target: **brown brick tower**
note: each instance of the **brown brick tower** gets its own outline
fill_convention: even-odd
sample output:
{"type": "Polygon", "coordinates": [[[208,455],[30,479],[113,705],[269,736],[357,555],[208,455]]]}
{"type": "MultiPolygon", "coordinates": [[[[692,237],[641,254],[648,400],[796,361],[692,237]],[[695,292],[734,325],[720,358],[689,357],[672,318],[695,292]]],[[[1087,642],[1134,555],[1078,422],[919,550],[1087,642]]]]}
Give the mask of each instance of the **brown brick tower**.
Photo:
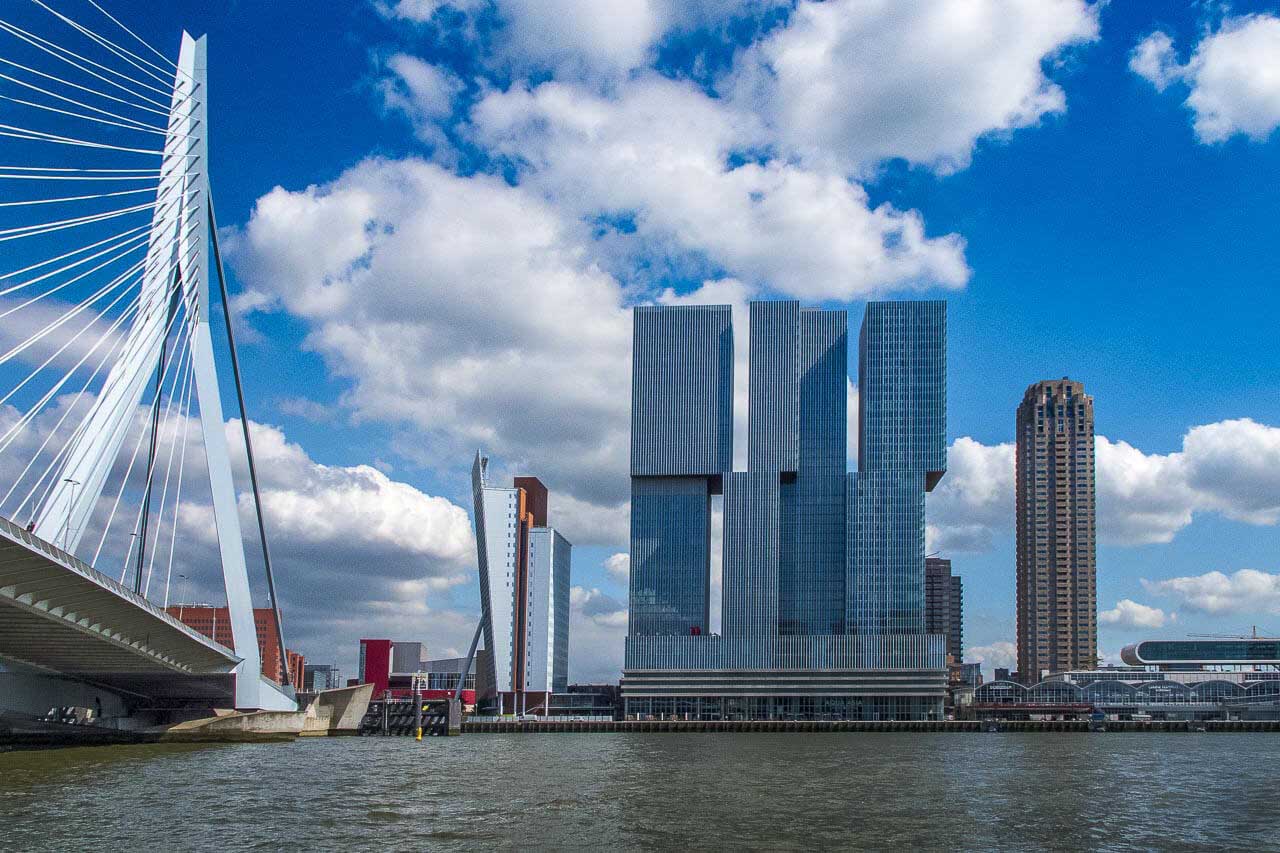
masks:
{"type": "Polygon", "coordinates": [[[1017,642],[1019,677],[1026,684],[1037,682],[1043,673],[1096,667],[1097,655],[1095,469],[1094,464],[1094,403],[1081,384],[1065,378],[1030,385],[1017,412],[1016,488],[1017,500],[1017,642]]]}

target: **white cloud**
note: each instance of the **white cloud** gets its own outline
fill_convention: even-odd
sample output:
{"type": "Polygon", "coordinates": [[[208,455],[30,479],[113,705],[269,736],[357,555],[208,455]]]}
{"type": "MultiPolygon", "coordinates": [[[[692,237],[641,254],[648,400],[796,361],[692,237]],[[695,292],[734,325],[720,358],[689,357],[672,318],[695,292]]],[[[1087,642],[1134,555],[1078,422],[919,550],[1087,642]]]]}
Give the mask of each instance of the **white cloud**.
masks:
{"type": "Polygon", "coordinates": [[[1249,419],[1237,419],[1196,427],[1184,438],[1183,453],[1187,483],[1200,497],[1206,507],[1218,510],[1229,518],[1257,525],[1274,525],[1280,521],[1280,428],[1263,425],[1249,419]]]}
{"type": "Polygon", "coordinates": [[[608,575],[618,583],[625,586],[629,581],[630,558],[628,553],[622,552],[613,554],[604,560],[603,567],[608,575]]]}
{"type": "Polygon", "coordinates": [[[397,52],[386,61],[386,67],[390,74],[378,83],[386,109],[404,113],[411,121],[420,139],[433,146],[443,146],[447,141],[440,126],[451,114],[454,100],[464,89],[463,83],[450,71],[407,54],[397,52]]]}
{"type": "MultiPolygon", "coordinates": [[[[1163,610],[1138,603],[1130,599],[1121,599],[1112,610],[1100,611],[1097,615],[1099,623],[1124,628],[1160,628],[1164,626],[1166,621],[1166,615],[1163,610]]],[[[1170,616],[1170,621],[1175,617],[1170,616]]]]}
{"type": "Polygon", "coordinates": [[[847,381],[847,438],[846,457],[851,468],[856,469],[858,463],[859,443],[859,422],[858,418],[859,396],[858,388],[850,377],[847,381]]]}
{"type": "Polygon", "coordinates": [[[1161,92],[1172,82],[1180,78],[1183,68],[1178,64],[1171,37],[1164,32],[1156,31],[1140,41],[1131,54],[1129,65],[1130,70],[1149,80],[1161,92]]]}
{"type": "MultiPolygon", "coordinates": [[[[1098,436],[1095,441],[1098,532],[1100,542],[1133,545],[1169,542],[1200,513],[1213,512],[1251,525],[1272,526],[1280,522],[1280,430],[1246,418],[1193,427],[1184,437],[1182,451],[1166,454],[1148,454],[1125,442],[1098,436]]],[[[928,501],[930,550],[987,550],[996,536],[1012,536],[1015,521],[1014,444],[987,446],[965,436],[951,445],[948,473],[928,501]]]]}
{"type": "Polygon", "coordinates": [[[1280,124],[1280,64],[1275,60],[1280,54],[1280,17],[1264,14],[1225,18],[1217,31],[1207,34],[1197,45],[1187,63],[1179,65],[1171,38],[1159,30],[1141,41],[1132,53],[1129,67],[1161,91],[1177,80],[1185,83],[1190,90],[1185,104],[1194,114],[1193,124],[1198,138],[1205,143],[1221,142],[1237,134],[1243,134],[1256,141],[1266,140],[1280,124]]]}
{"type": "Polygon", "coordinates": [[[929,551],[983,551],[990,548],[995,537],[1013,532],[1015,507],[1014,462],[1015,447],[1011,442],[988,447],[966,436],[954,441],[948,452],[948,472],[927,499],[927,546],[929,551]]]}
{"type": "Polygon", "coordinates": [[[391,18],[398,18],[419,23],[429,22],[441,9],[448,8],[464,11],[480,8],[487,0],[396,0],[392,3],[388,0],[376,0],[375,6],[382,15],[391,18]]]}
{"type": "Polygon", "coordinates": [[[670,33],[702,28],[718,30],[732,20],[751,16],[770,8],[787,4],[788,0],[399,0],[395,3],[379,0],[374,4],[384,16],[423,23],[441,20],[438,15],[444,8],[488,19],[495,60],[518,73],[535,75],[549,71],[557,76],[609,81],[650,63],[660,42],[670,33]]]}
{"type": "MultiPolygon", "coordinates": [[[[454,570],[465,570],[475,559],[475,545],[468,513],[445,498],[427,495],[407,483],[394,481],[380,470],[366,465],[343,467],[315,463],[299,445],[289,442],[279,428],[252,423],[251,427],[265,513],[270,523],[269,536],[286,547],[324,550],[337,560],[345,553],[350,560],[373,561],[392,555],[410,562],[421,559],[447,565],[454,570]]],[[[227,438],[246,480],[247,468],[242,460],[243,440],[239,420],[226,424],[227,438]]],[[[251,519],[252,498],[246,493],[240,499],[242,515],[251,519]]]]}
{"type": "Polygon", "coordinates": [[[1182,602],[1184,606],[1207,614],[1266,613],[1280,613],[1280,574],[1272,574],[1252,569],[1241,569],[1230,575],[1215,571],[1196,576],[1187,576],[1155,581],[1143,579],[1141,584],[1149,593],[1168,596],[1182,602]]]}
{"type": "Polygon", "coordinates": [[[540,199],[495,177],[460,178],[426,162],[369,160],[347,171],[333,183],[296,192],[277,189],[260,199],[247,226],[234,243],[234,256],[244,279],[312,326],[306,345],[323,355],[331,372],[352,383],[342,402],[358,420],[376,420],[414,430],[412,445],[427,463],[455,472],[481,446],[511,467],[538,474],[556,496],[558,523],[563,526],[573,500],[614,508],[626,500],[627,421],[629,372],[630,320],[619,283],[585,258],[581,231],[540,199]]]}
{"type": "Polygon", "coordinates": [[[499,34],[510,61],[517,67],[554,69],[559,75],[584,75],[592,73],[619,74],[646,63],[651,47],[667,26],[668,10],[666,0],[499,0],[500,13],[509,26],[499,34]]]}
{"type": "Polygon", "coordinates": [[[1006,668],[1014,671],[1017,667],[1017,650],[1014,643],[1006,641],[996,641],[989,645],[968,647],[964,652],[964,661],[984,664],[984,670],[992,670],[997,667],[1006,668]]]}
{"type": "Polygon", "coordinates": [[[691,84],[645,74],[621,87],[614,98],[602,97],[582,87],[555,82],[488,94],[471,114],[477,141],[518,167],[522,187],[536,190],[570,216],[594,222],[625,222],[618,228],[607,224],[598,245],[620,270],[673,267],[686,277],[720,269],[754,287],[766,287],[802,298],[847,300],[890,291],[933,286],[962,287],[970,276],[959,235],[928,237],[918,212],[898,210],[887,203],[871,208],[864,188],[833,172],[806,170],[784,159],[733,158],[768,144],[770,138],[755,117],[707,96],[691,84]]]}
{"type": "Polygon", "coordinates": [[[624,643],[627,624],[626,604],[596,589],[576,586],[571,589],[570,649],[571,681],[615,682],[622,667],[624,643]]]}
{"type": "Polygon", "coordinates": [[[984,136],[1034,125],[1045,115],[1064,111],[1065,92],[1045,76],[1044,67],[1070,46],[1098,39],[1098,6],[1075,0],[801,0],[784,29],[777,30],[746,51],[726,89],[768,119],[779,139],[810,163],[836,164],[848,173],[862,172],[881,160],[898,157],[947,171],[967,164],[976,141],[984,136]]]}

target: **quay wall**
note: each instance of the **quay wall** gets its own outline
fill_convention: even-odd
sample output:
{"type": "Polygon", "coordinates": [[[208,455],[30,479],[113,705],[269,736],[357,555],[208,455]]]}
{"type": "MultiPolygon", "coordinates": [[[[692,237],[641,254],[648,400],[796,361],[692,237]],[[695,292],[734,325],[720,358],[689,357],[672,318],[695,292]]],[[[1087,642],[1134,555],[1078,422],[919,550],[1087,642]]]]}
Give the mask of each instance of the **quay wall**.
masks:
{"type": "MultiPolygon", "coordinates": [[[[1088,721],[1000,721],[993,723],[974,721],[684,721],[671,720],[627,721],[513,721],[462,722],[462,734],[628,732],[643,733],[743,733],[892,732],[978,732],[995,731],[1012,733],[1069,732],[1086,733],[1091,730],[1088,721]]],[[[1106,732],[1195,732],[1202,729],[1206,732],[1280,732],[1280,721],[1210,721],[1199,723],[1180,721],[1153,721],[1149,722],[1107,721],[1106,732]]]]}

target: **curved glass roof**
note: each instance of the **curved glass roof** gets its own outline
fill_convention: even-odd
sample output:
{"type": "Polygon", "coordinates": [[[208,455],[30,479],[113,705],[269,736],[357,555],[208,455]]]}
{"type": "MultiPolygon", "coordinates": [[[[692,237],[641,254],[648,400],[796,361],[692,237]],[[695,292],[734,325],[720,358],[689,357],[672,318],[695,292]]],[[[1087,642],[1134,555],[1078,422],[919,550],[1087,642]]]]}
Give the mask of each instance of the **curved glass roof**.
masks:
{"type": "Polygon", "coordinates": [[[1033,704],[1056,705],[1090,703],[1101,705],[1217,704],[1224,701],[1280,702],[1280,680],[1272,679],[1250,682],[1243,685],[1219,679],[1207,679],[1189,684],[1165,680],[1155,680],[1137,683],[1101,680],[1083,687],[1058,680],[1043,681],[1029,687],[1010,681],[992,681],[979,686],[974,693],[974,702],[980,704],[1033,704]]]}
{"type": "Polygon", "coordinates": [[[1280,664],[1280,639],[1233,639],[1229,640],[1147,640],[1125,647],[1120,654],[1125,663],[1134,666],[1158,664],[1280,664]]]}

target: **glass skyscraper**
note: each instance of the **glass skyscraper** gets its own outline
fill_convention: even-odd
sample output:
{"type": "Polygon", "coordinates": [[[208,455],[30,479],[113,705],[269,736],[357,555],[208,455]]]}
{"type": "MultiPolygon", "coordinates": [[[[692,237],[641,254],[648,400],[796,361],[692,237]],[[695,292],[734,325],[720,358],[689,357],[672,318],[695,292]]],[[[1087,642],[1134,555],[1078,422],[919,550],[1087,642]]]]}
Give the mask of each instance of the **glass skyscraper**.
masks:
{"type": "Polygon", "coordinates": [[[723,473],[732,467],[733,342],[730,306],[637,307],[634,312],[631,456],[631,546],[629,634],[636,636],[706,635],[709,628],[710,494],[719,491],[723,473]]]}
{"type": "Polygon", "coordinates": [[[631,610],[623,688],[630,714],[825,715],[918,718],[939,714],[945,681],[944,638],[924,633],[924,499],[945,472],[945,304],[940,302],[881,302],[868,305],[860,338],[859,473],[848,473],[848,319],[845,311],[811,309],[789,302],[754,302],[750,307],[748,471],[732,472],[732,328],[728,305],[636,308],[633,368],[631,610]],[[710,499],[723,492],[723,635],[709,635],[710,499]]]}

